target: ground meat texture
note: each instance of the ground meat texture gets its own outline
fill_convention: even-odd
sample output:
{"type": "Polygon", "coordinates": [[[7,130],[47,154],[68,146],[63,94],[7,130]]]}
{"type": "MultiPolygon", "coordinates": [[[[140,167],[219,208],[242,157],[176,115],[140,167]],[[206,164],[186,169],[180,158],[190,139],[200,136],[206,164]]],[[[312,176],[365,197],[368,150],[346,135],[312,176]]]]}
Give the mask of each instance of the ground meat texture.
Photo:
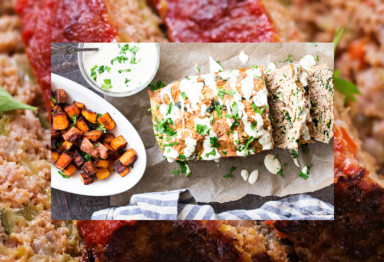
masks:
{"type": "Polygon", "coordinates": [[[319,66],[315,66],[308,71],[309,96],[310,98],[311,107],[310,111],[313,123],[311,136],[316,140],[321,142],[328,143],[333,136],[334,124],[333,117],[334,119],[334,110],[333,101],[334,97],[333,76],[333,72],[329,69],[327,65],[323,65],[319,66]]]}
{"type": "Polygon", "coordinates": [[[262,2],[258,0],[248,0],[244,1],[234,0],[210,0],[198,1],[190,0],[186,1],[174,0],[154,0],[159,14],[163,17],[168,29],[168,35],[171,40],[175,42],[275,42],[279,40],[275,27],[262,2]]]}
{"type": "MultiPolygon", "coordinates": [[[[84,261],[92,261],[92,259],[104,261],[189,261],[287,261],[287,254],[285,248],[279,244],[273,247],[269,247],[263,235],[259,234],[257,224],[251,222],[245,223],[230,221],[150,221],[139,221],[132,225],[120,225],[121,221],[111,221],[112,224],[119,224],[118,228],[110,227],[113,232],[108,243],[97,245],[93,243],[88,243],[88,250],[84,257],[84,261]]],[[[86,224],[96,222],[82,221],[82,227],[86,224]]]]}

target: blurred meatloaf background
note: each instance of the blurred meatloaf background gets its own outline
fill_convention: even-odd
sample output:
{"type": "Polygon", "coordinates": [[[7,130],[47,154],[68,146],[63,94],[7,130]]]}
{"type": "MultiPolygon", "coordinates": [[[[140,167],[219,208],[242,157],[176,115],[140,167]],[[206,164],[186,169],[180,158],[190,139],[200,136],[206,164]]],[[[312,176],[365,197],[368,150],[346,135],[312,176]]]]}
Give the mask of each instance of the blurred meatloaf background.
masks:
{"type": "MultiPolygon", "coordinates": [[[[373,171],[383,173],[384,161],[384,81],[384,2],[379,0],[351,1],[329,0],[320,1],[300,0],[287,1],[231,0],[154,0],[147,3],[143,0],[27,0],[1,0],[0,8],[0,85],[22,102],[41,106],[40,92],[31,75],[24,54],[20,32],[22,24],[23,30],[22,38],[37,81],[45,95],[45,101],[49,103],[50,83],[50,42],[120,41],[280,41],[332,41],[338,28],[345,28],[336,53],[336,69],[341,70],[341,76],[357,84],[362,95],[356,95],[357,102],[345,100],[342,94],[336,92],[337,102],[335,146],[335,198],[336,222],[270,222],[281,238],[288,239],[302,261],[380,261],[384,260],[384,194],[382,178],[373,171]],[[21,20],[14,14],[13,8],[15,4],[21,20]],[[372,154],[374,159],[365,153],[363,148],[372,154]]],[[[13,261],[22,258],[38,261],[51,257],[60,261],[77,256],[79,249],[79,236],[73,224],[60,221],[50,221],[50,176],[48,160],[49,150],[49,132],[41,127],[38,115],[32,112],[19,110],[11,113],[0,113],[0,205],[2,225],[0,229],[0,260],[13,261]]]]}

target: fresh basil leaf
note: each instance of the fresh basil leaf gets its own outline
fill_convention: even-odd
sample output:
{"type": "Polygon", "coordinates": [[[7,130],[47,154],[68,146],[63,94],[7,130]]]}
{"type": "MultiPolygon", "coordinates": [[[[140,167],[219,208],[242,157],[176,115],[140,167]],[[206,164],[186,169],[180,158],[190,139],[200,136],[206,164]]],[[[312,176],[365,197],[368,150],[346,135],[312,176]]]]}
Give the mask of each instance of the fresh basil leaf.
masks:
{"type": "Polygon", "coordinates": [[[6,112],[15,110],[20,109],[33,110],[33,111],[37,110],[37,108],[23,103],[18,101],[9,94],[4,88],[0,86],[0,112],[6,112]]]}

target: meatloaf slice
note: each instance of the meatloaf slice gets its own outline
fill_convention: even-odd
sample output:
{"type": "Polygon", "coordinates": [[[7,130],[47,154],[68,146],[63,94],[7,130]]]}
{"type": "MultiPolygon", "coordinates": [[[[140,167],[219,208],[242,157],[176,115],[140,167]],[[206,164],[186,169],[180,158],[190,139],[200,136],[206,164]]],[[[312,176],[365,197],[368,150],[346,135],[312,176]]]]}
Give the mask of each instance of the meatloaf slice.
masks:
{"type": "Polygon", "coordinates": [[[308,96],[302,84],[299,80],[299,75],[302,69],[297,65],[290,64],[281,68],[272,70],[271,72],[267,72],[266,82],[269,93],[268,96],[269,104],[271,109],[273,133],[273,138],[276,146],[285,149],[297,149],[301,143],[309,142],[311,139],[310,135],[311,131],[310,105],[308,96]]]}
{"type": "Polygon", "coordinates": [[[87,245],[84,261],[118,261],[149,261],[186,262],[199,261],[204,262],[219,261],[223,262],[268,261],[288,261],[289,248],[278,241],[273,231],[265,229],[266,225],[260,225],[256,222],[248,221],[241,222],[233,221],[139,221],[135,222],[115,221],[79,221],[78,225],[87,245]],[[101,234],[108,238],[94,237],[90,228],[100,227],[96,224],[104,224],[108,222],[108,226],[103,227],[101,234]]]}
{"type": "Polygon", "coordinates": [[[333,73],[327,65],[323,64],[323,65],[312,67],[308,72],[309,97],[310,97],[311,108],[310,110],[313,123],[311,136],[316,140],[324,143],[328,143],[333,136],[334,130],[334,105],[333,98],[334,94],[333,73]]]}

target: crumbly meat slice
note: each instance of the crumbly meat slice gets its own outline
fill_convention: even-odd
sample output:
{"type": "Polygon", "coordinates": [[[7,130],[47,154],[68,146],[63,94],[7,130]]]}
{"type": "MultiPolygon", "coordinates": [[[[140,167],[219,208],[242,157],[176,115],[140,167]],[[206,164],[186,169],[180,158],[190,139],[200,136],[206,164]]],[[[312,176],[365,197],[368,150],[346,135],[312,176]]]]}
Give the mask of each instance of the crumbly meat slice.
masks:
{"type": "Polygon", "coordinates": [[[221,157],[248,156],[264,150],[273,149],[272,130],[269,118],[269,109],[267,96],[268,92],[265,85],[263,67],[255,67],[248,69],[243,69],[188,77],[180,81],[175,82],[155,91],[149,91],[154,125],[155,136],[164,154],[170,161],[179,160],[215,160],[221,157]]]}
{"type": "Polygon", "coordinates": [[[327,65],[323,64],[323,65],[312,67],[308,72],[308,90],[310,99],[311,107],[311,115],[313,124],[311,136],[316,140],[324,143],[328,143],[333,137],[334,129],[334,95],[333,72],[329,69],[327,65]]]}
{"type": "MultiPolygon", "coordinates": [[[[358,133],[349,117],[349,109],[344,109],[342,99],[336,99],[336,104],[339,110],[335,112],[335,197],[335,222],[303,221],[277,221],[271,222],[280,237],[289,239],[293,244],[297,255],[304,261],[382,261],[384,257],[384,178],[375,173],[375,162],[372,157],[361,149],[361,142],[358,137],[358,133]]],[[[335,95],[341,97],[340,93],[335,95]]]]}
{"type": "Polygon", "coordinates": [[[234,262],[257,261],[288,261],[288,255],[289,249],[275,239],[273,232],[266,233],[264,227],[255,222],[249,221],[240,222],[235,221],[139,221],[130,223],[123,221],[107,221],[108,225],[101,229],[104,236],[108,238],[99,238],[88,236],[86,232],[92,233],[91,229],[107,223],[103,221],[80,221],[79,227],[87,243],[87,251],[84,261],[91,261],[95,258],[102,262],[107,261],[165,261],[169,262],[178,261],[229,261],[234,262]]]}
{"type": "Polygon", "coordinates": [[[301,70],[298,65],[289,64],[281,68],[272,70],[267,72],[267,86],[269,93],[268,98],[271,110],[273,134],[273,138],[276,146],[280,148],[289,149],[297,149],[301,143],[305,143],[310,141],[311,128],[310,105],[308,95],[299,79],[299,75],[301,70]]]}

